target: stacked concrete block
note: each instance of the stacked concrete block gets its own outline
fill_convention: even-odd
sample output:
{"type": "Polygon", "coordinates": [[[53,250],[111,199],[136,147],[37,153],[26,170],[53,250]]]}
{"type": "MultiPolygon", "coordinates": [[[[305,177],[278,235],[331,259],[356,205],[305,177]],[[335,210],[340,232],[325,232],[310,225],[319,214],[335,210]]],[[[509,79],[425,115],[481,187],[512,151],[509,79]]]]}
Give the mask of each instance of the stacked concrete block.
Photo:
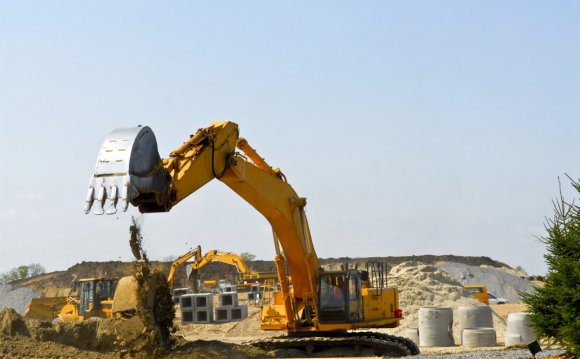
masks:
{"type": "Polygon", "coordinates": [[[220,293],[219,298],[219,302],[220,306],[215,309],[215,322],[224,322],[237,321],[242,320],[247,318],[248,312],[247,305],[239,305],[237,292],[228,292],[224,293],[220,293]]]}
{"type": "Polygon", "coordinates": [[[215,319],[214,317],[215,322],[221,323],[235,321],[240,321],[246,319],[248,316],[248,308],[246,304],[226,307],[219,307],[215,309],[215,319]]]}
{"type": "Polygon", "coordinates": [[[195,294],[187,294],[183,295],[179,298],[182,324],[187,324],[194,323],[198,324],[203,323],[211,323],[213,320],[213,295],[210,293],[197,293],[195,294]]]}

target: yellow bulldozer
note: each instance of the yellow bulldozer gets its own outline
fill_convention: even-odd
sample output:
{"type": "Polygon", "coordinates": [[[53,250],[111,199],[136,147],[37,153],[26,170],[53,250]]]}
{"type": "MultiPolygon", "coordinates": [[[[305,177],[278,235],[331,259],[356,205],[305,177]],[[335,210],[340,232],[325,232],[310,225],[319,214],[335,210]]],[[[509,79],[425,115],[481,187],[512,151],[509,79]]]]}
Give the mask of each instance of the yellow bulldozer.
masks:
{"type": "Polygon", "coordinates": [[[117,283],[117,279],[95,278],[85,278],[73,282],[68,296],[64,297],[40,298],[32,298],[25,313],[25,317],[44,321],[55,322],[61,321],[66,322],[83,320],[87,320],[93,318],[108,318],[112,316],[112,307],[117,283]]]}

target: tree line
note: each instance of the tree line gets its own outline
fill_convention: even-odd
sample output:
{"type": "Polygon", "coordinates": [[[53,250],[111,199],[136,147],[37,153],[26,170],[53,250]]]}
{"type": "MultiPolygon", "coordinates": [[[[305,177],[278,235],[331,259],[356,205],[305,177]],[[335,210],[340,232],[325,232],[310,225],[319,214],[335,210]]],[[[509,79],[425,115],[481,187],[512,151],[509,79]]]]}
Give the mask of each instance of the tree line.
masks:
{"type": "Polygon", "coordinates": [[[23,265],[13,268],[6,272],[0,274],[0,284],[7,284],[17,280],[23,279],[46,273],[45,268],[41,264],[37,263],[33,263],[28,265],[23,265]]]}

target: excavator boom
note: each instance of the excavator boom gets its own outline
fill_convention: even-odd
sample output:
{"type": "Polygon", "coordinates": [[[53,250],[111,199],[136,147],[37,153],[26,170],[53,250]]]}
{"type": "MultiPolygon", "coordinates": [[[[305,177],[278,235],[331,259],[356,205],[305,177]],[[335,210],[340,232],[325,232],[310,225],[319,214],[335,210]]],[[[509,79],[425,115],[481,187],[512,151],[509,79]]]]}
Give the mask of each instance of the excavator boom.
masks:
{"type": "MultiPolygon", "coordinates": [[[[200,129],[166,158],[159,157],[155,136],[149,127],[142,127],[113,131],[105,141],[99,155],[94,174],[89,183],[85,212],[89,213],[92,207],[95,214],[114,214],[118,205],[124,211],[130,203],[143,213],[168,211],[181,201],[214,179],[220,180],[264,216],[272,227],[274,236],[275,262],[281,291],[272,290],[269,303],[263,303],[261,328],[268,330],[285,330],[295,333],[343,332],[350,329],[396,327],[402,318],[402,312],[399,308],[397,289],[383,287],[384,280],[372,285],[368,271],[347,268],[332,272],[323,270],[313,245],[305,212],[306,198],[299,196],[279,169],[271,167],[239,134],[238,125],[232,122],[216,122],[205,128],[200,129]]],[[[404,351],[410,353],[418,352],[411,342],[403,342],[404,351]]],[[[380,337],[386,346],[391,346],[384,337],[380,337]]]]}

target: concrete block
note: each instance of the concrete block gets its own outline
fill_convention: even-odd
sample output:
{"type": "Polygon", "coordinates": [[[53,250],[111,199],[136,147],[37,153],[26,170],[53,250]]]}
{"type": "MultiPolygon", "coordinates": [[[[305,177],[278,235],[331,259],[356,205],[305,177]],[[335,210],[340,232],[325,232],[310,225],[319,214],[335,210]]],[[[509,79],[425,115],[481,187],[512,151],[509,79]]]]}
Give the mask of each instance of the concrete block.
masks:
{"type": "Polygon", "coordinates": [[[230,313],[231,308],[229,307],[219,307],[215,309],[215,316],[214,318],[215,322],[229,322],[231,319],[231,311],[230,313]]]}
{"type": "Polygon", "coordinates": [[[220,293],[219,296],[219,303],[220,307],[225,307],[229,306],[230,307],[237,306],[238,304],[238,293],[236,292],[233,292],[229,293],[220,293]]]}
{"type": "Polygon", "coordinates": [[[209,309],[213,308],[213,294],[211,293],[198,293],[200,294],[195,294],[194,301],[195,309],[209,309]]]}
{"type": "Polygon", "coordinates": [[[194,315],[194,311],[182,311],[181,314],[181,323],[184,324],[192,324],[196,321],[194,321],[195,316],[194,315]]]}
{"type": "Polygon", "coordinates": [[[213,311],[210,307],[210,309],[199,309],[195,310],[194,315],[194,321],[199,324],[210,323],[213,321],[213,311]]]}
{"type": "Polygon", "coordinates": [[[179,305],[181,310],[191,310],[195,309],[195,303],[194,298],[195,294],[185,294],[179,297],[179,305]]]}
{"type": "Polygon", "coordinates": [[[243,320],[247,318],[248,316],[248,309],[247,305],[240,305],[231,308],[230,313],[231,317],[231,321],[243,320]]]}

